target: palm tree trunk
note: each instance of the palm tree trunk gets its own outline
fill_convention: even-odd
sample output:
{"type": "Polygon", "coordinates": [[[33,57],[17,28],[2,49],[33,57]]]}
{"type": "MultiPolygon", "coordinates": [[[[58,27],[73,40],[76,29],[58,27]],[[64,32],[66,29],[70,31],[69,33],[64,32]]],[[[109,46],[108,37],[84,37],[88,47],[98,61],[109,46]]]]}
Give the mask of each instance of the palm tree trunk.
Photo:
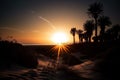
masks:
{"type": "Polygon", "coordinates": [[[91,36],[89,36],[89,42],[91,42],[91,36]]]}
{"type": "Polygon", "coordinates": [[[100,35],[104,35],[105,31],[105,27],[104,26],[101,28],[100,35]]]}
{"type": "Polygon", "coordinates": [[[73,36],[73,44],[75,44],[75,36],[73,36]]]}
{"type": "Polygon", "coordinates": [[[95,18],[95,37],[97,37],[97,18],[95,18]]]}

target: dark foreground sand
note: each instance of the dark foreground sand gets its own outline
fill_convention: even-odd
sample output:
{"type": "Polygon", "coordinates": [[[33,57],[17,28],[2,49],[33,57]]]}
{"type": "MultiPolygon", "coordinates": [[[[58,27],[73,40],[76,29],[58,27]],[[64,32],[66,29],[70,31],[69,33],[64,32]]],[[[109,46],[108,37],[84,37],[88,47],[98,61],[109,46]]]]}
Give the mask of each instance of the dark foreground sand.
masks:
{"type": "Polygon", "coordinates": [[[35,69],[28,69],[22,68],[17,66],[15,70],[15,68],[10,69],[12,70],[1,71],[0,74],[0,80],[95,80],[98,78],[94,78],[97,76],[98,77],[97,73],[98,74],[97,72],[96,75],[94,75],[91,69],[94,65],[92,61],[85,61],[87,62],[78,65],[72,66],[65,66],[58,69],[56,69],[50,66],[45,66],[45,65],[43,66],[39,65],[39,67],[35,69]]]}

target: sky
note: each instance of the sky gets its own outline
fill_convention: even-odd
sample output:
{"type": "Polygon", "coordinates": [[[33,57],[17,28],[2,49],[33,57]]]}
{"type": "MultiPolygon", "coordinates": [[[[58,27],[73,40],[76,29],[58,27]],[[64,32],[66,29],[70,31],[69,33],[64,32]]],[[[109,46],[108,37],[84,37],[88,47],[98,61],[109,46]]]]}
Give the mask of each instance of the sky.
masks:
{"type": "MultiPolygon", "coordinates": [[[[70,30],[72,27],[76,27],[78,29],[83,29],[83,23],[84,25],[85,21],[91,19],[88,17],[87,10],[89,7],[89,5],[97,1],[103,3],[103,7],[104,13],[102,13],[106,16],[109,16],[111,20],[113,25],[115,24],[119,24],[120,22],[120,0],[0,0],[0,37],[2,37],[4,39],[8,39],[12,38],[10,36],[14,39],[23,44],[40,44],[42,45],[53,44],[52,40],[51,42],[51,37],[57,32],[62,32],[66,34],[69,40],[68,43],[71,43],[72,41],[72,35],[70,34],[70,30]]],[[[78,37],[77,34],[76,37],[78,37]]]]}

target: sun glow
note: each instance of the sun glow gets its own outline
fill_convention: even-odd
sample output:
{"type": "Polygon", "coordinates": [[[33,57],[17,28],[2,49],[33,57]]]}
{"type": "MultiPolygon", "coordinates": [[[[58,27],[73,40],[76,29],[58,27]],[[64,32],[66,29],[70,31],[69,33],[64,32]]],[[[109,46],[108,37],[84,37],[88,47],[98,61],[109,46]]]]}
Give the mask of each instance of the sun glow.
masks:
{"type": "Polygon", "coordinates": [[[59,32],[55,33],[52,37],[52,41],[57,44],[60,45],[67,42],[68,40],[66,34],[62,32],[59,32]]]}

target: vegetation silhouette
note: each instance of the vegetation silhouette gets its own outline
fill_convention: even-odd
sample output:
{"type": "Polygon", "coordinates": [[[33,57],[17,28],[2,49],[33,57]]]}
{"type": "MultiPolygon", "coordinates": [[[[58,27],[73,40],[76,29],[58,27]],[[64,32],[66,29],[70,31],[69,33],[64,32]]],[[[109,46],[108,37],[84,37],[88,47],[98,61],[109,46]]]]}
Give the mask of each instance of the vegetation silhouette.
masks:
{"type": "Polygon", "coordinates": [[[120,25],[118,24],[114,25],[113,26],[111,29],[113,29],[111,31],[111,35],[113,35],[113,39],[115,40],[119,40],[120,38],[120,25]]]}
{"type": "Polygon", "coordinates": [[[75,40],[76,28],[71,28],[70,33],[72,34],[73,38],[73,44],[75,44],[75,40]]]}
{"type": "Polygon", "coordinates": [[[77,33],[79,38],[79,43],[82,43],[83,41],[83,30],[79,29],[78,31],[77,29],[77,33]]]}
{"type": "Polygon", "coordinates": [[[90,17],[94,18],[94,22],[93,20],[87,20],[83,25],[83,29],[85,30],[82,30],[78,29],[78,30],[75,28],[71,28],[71,29],[70,31],[73,36],[73,42],[75,45],[75,36],[76,32],[79,38],[79,43],[82,43],[83,41],[86,42],[91,42],[92,38],[94,42],[102,42],[118,40],[120,37],[119,30],[120,32],[120,25],[118,24],[111,26],[113,27],[109,26],[113,24],[112,23],[109,17],[108,16],[104,16],[103,13],[103,4],[99,2],[94,2],[96,3],[91,4],[88,9],[88,13],[90,17]],[[100,32],[97,31],[97,27],[99,26],[100,28],[100,32]],[[95,36],[91,36],[93,35],[93,31],[95,30],[95,36]],[[107,28],[107,27],[112,27],[108,29],[107,28]],[[97,34],[98,32],[99,34],[99,35],[97,34]],[[102,13],[102,17],[101,15],[102,13]]]}
{"type": "Polygon", "coordinates": [[[104,35],[105,31],[105,28],[110,26],[112,23],[110,20],[110,18],[106,16],[100,16],[98,20],[98,25],[100,26],[101,32],[100,30],[100,35],[104,35]]]}
{"type": "Polygon", "coordinates": [[[91,4],[88,9],[88,13],[90,17],[94,18],[94,22],[93,20],[87,20],[83,25],[83,29],[85,30],[76,30],[77,33],[79,37],[79,43],[81,44],[77,44],[71,45],[71,48],[75,50],[77,52],[81,51],[80,52],[86,56],[83,57],[79,57],[82,59],[87,59],[91,60],[95,62],[95,67],[94,65],[93,69],[101,74],[101,76],[100,80],[109,80],[120,79],[118,73],[120,62],[119,63],[120,57],[119,59],[120,47],[120,25],[118,24],[112,25],[112,23],[109,17],[103,15],[103,4],[96,2],[92,4],[91,4]],[[92,36],[92,34],[94,29],[95,31],[95,36],[92,36]],[[100,32],[98,32],[97,28],[98,27],[100,27],[100,32]],[[97,32],[98,33],[100,34],[98,36],[97,32]],[[93,42],[90,41],[92,40],[93,38],[93,42]],[[83,43],[83,39],[85,40],[83,43]],[[90,38],[92,37],[92,39],[90,38]]]}
{"type": "Polygon", "coordinates": [[[101,30],[100,31],[100,36],[99,34],[100,38],[100,42],[103,42],[103,39],[105,32],[106,27],[109,27],[112,23],[110,20],[110,18],[106,16],[100,16],[98,20],[98,24],[101,30]]]}
{"type": "Polygon", "coordinates": [[[95,37],[97,37],[97,30],[98,20],[97,20],[99,17],[101,13],[102,15],[103,11],[103,4],[100,3],[100,2],[96,2],[92,4],[91,4],[88,9],[88,15],[92,17],[93,19],[94,17],[95,25],[95,37]]]}
{"type": "Polygon", "coordinates": [[[86,36],[86,40],[85,38],[86,42],[91,42],[91,37],[93,33],[94,28],[94,24],[93,20],[87,20],[84,24],[83,26],[85,31],[87,32],[85,32],[86,36]]]}
{"type": "Polygon", "coordinates": [[[36,68],[38,64],[37,57],[37,55],[33,53],[29,50],[27,50],[24,46],[19,43],[15,43],[14,41],[2,40],[0,40],[0,67],[3,67],[0,69],[5,68],[9,68],[13,65],[19,65],[25,67],[32,68],[36,68]]]}

